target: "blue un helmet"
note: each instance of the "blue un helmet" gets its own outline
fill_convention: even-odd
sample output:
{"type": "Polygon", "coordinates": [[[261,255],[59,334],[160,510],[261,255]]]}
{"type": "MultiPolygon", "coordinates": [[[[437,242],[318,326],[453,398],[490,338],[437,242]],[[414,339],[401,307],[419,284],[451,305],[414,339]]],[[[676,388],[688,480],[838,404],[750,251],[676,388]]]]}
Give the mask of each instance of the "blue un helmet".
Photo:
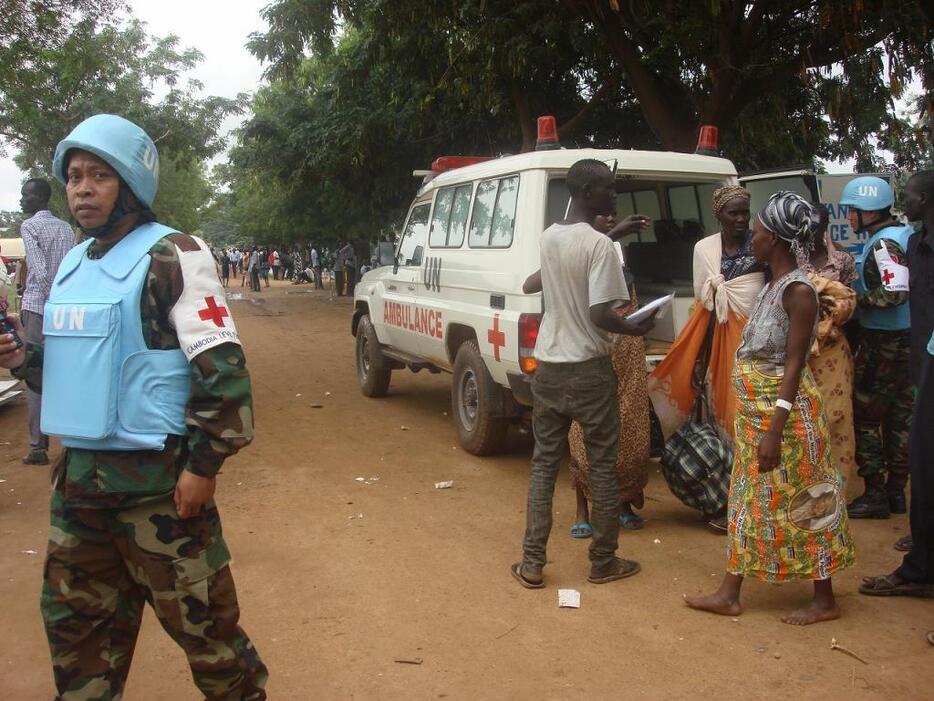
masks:
{"type": "Polygon", "coordinates": [[[78,149],[90,152],[104,161],[113,168],[144,207],[150,209],[155,198],[158,186],[159,158],[155,144],[142,128],[120,116],[108,114],[99,114],[86,119],[73,129],[71,133],[56,146],[53,162],[53,173],[62,183],[66,183],[66,157],[69,151],[78,149]]]}
{"type": "Polygon", "coordinates": [[[862,176],[849,181],[845,186],[839,204],[849,206],[862,211],[875,211],[889,209],[894,203],[894,196],[891,186],[884,180],[878,177],[870,176],[862,176]]]}

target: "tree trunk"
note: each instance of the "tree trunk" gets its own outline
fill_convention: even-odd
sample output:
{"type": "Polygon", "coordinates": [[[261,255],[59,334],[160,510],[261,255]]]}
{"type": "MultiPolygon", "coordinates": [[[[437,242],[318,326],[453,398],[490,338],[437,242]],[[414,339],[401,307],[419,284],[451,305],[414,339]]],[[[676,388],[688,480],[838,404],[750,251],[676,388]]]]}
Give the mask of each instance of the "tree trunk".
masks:
{"type": "Polygon", "coordinates": [[[536,134],[532,127],[532,117],[526,94],[516,77],[513,77],[511,81],[511,92],[516,111],[516,116],[521,134],[521,140],[520,153],[525,153],[534,150],[536,139],[536,134]]]}

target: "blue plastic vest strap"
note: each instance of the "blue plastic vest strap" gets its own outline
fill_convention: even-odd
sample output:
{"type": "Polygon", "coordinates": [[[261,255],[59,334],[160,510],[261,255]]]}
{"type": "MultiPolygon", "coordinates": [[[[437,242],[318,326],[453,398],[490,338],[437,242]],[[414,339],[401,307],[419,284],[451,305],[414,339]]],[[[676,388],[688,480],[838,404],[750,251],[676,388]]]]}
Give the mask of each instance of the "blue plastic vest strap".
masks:
{"type": "Polygon", "coordinates": [[[182,350],[148,350],[143,337],[140,298],[152,260],[148,254],[153,245],[174,230],[157,223],[148,223],[134,230],[97,261],[86,256],[91,240],[72,249],[61,262],[43,316],[44,354],[41,426],[43,433],[59,436],[66,447],[93,450],[162,450],[168,434],[185,434],[184,409],[190,393],[190,369],[182,350]]]}
{"type": "MultiPolygon", "coordinates": [[[[911,226],[888,226],[875,233],[867,242],[863,249],[855,258],[857,278],[851,285],[858,294],[867,290],[864,273],[865,265],[869,256],[873,255],[873,248],[877,242],[883,239],[891,240],[907,252],[908,240],[915,231],[911,226]]],[[[875,330],[905,330],[911,327],[909,302],[894,307],[883,309],[859,308],[858,313],[859,322],[862,327],[875,330]]]]}

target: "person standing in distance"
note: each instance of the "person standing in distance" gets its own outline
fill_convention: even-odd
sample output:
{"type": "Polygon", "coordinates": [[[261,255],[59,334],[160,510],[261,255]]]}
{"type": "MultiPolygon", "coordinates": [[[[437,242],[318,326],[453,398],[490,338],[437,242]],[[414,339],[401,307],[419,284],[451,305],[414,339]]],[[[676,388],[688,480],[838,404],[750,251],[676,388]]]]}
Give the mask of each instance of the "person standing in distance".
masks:
{"type": "Polygon", "coordinates": [[[907,280],[900,281],[891,270],[907,265],[907,247],[913,228],[899,223],[891,214],[894,197],[890,184],[878,177],[867,176],[853,179],[845,186],[840,202],[848,207],[848,215],[853,231],[866,233],[869,239],[855,259],[857,278],[852,285],[857,294],[859,335],[855,353],[854,387],[854,417],[858,473],[865,483],[865,492],[848,505],[850,518],[889,518],[891,513],[902,514],[907,512],[905,489],[909,474],[908,441],[912,410],[912,390],[909,366],[911,325],[907,280]],[[892,259],[884,272],[877,260],[880,255],[892,259]]]}
{"type": "MultiPolygon", "coordinates": [[[[44,307],[49,295],[53,279],[64,256],[75,244],[74,233],[68,224],[50,213],[49,204],[52,192],[49,182],[43,179],[30,179],[22,187],[20,205],[23,212],[29,216],[21,225],[21,235],[24,245],[27,269],[21,308],[21,320],[24,330],[23,340],[41,345],[43,340],[42,331],[44,307]]],[[[29,416],[30,451],[21,461],[26,464],[44,465],[49,463],[47,452],[49,443],[48,436],[42,433],[40,426],[41,399],[39,394],[27,387],[27,397],[29,416]]]]}
{"type": "Polygon", "coordinates": [[[548,227],[541,237],[541,281],[545,311],[535,349],[538,366],[532,378],[534,449],[528,493],[527,518],[522,560],[512,565],[511,574],[527,589],[544,587],[542,571],[546,562],[546,548],[552,525],[552,501],[559,468],[568,451],[568,432],[573,420],[581,425],[590,462],[591,520],[593,535],[590,547],[590,583],[604,583],[633,575],[641,569],[637,562],[617,558],[620,505],[619,481],[616,465],[620,429],[617,396],[617,381],[610,357],[612,343],[608,333],[643,336],[655,325],[652,318],[636,326],[612,311],[629,298],[624,274],[610,238],[591,226],[598,216],[615,215],[615,177],[603,162],[586,158],[572,165],[566,179],[572,202],[566,220],[548,227]]]}
{"type": "Polygon", "coordinates": [[[214,503],[215,477],[225,459],[253,440],[252,392],[242,348],[207,244],[159,223],[151,209],[158,185],[158,153],[150,137],[136,125],[118,116],[101,114],[81,122],[56,148],[52,172],[65,183],[69,207],[88,239],[65,256],[53,283],[44,319],[45,344],[17,349],[11,335],[0,336],[0,363],[42,394],[42,431],[59,436],[66,450],[53,467],[49,538],[40,606],[50,647],[54,679],[60,701],[120,699],[128,675],[145,602],[149,602],[164,629],[186,653],[196,686],[208,701],[264,700],[267,671],[246,633],[238,626],[239,608],[217,507],[214,503]]]}

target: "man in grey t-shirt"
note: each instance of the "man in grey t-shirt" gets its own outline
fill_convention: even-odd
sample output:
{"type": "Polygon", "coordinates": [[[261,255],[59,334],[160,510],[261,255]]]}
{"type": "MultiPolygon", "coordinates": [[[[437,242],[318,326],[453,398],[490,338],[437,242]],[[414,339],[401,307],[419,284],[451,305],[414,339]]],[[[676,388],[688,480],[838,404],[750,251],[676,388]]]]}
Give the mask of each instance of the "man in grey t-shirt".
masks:
{"type": "Polygon", "coordinates": [[[544,586],[542,571],[546,561],[546,547],[552,524],[552,501],[558,471],[568,449],[567,433],[573,420],[581,424],[590,461],[593,537],[590,548],[590,583],[605,583],[638,573],[638,563],[617,557],[620,502],[616,462],[619,434],[617,382],[609,356],[612,345],[607,333],[643,336],[654,326],[653,318],[634,326],[612,310],[629,298],[624,276],[610,238],[590,226],[597,216],[615,214],[615,178],[605,163],[587,158],[574,164],[568,172],[567,184],[572,200],[567,220],[547,228],[541,239],[541,276],[545,311],[536,346],[538,365],[532,380],[535,446],[532,460],[522,561],[512,565],[512,574],[523,586],[534,589],[544,586]]]}

